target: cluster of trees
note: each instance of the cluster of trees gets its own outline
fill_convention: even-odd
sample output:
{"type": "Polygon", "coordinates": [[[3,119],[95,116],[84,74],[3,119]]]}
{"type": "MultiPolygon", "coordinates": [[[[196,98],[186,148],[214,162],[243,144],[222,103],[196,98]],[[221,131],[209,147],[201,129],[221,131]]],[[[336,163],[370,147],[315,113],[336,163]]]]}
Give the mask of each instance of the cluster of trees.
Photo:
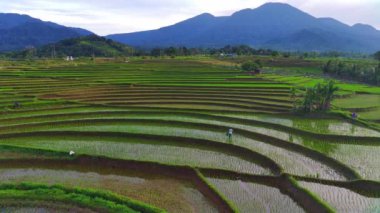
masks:
{"type": "Polygon", "coordinates": [[[247,45],[242,45],[234,46],[228,45],[224,47],[217,49],[210,49],[210,52],[208,52],[212,55],[219,55],[223,53],[226,54],[246,55],[266,55],[279,56],[280,54],[280,52],[269,49],[255,49],[247,45]]]}
{"type": "Polygon", "coordinates": [[[244,71],[249,72],[261,73],[261,69],[263,66],[260,60],[256,60],[254,61],[249,61],[245,62],[241,65],[241,69],[244,71]]]}
{"type": "Polygon", "coordinates": [[[269,49],[260,48],[258,49],[253,48],[247,45],[228,45],[221,48],[198,48],[176,47],[160,48],[156,48],[149,50],[136,50],[136,56],[147,56],[147,55],[155,57],[164,56],[180,56],[203,55],[219,55],[224,54],[231,55],[260,55],[278,57],[276,56],[288,57],[292,56],[302,58],[311,58],[326,57],[337,58],[341,57],[360,58],[365,58],[376,57],[380,58],[380,51],[378,52],[378,56],[374,55],[372,56],[367,54],[355,53],[349,53],[333,51],[325,52],[282,52],[269,49]]]}
{"type": "MultiPolygon", "coordinates": [[[[295,105],[297,110],[309,113],[310,112],[321,111],[325,111],[331,108],[331,102],[333,101],[335,92],[336,92],[340,89],[336,86],[334,81],[330,80],[329,82],[325,83],[319,83],[313,87],[311,88],[307,88],[305,93],[303,96],[303,100],[300,101],[295,105]]],[[[295,97],[295,89],[293,89],[292,92],[292,97],[295,97]]]]}
{"type": "Polygon", "coordinates": [[[95,35],[90,35],[82,37],[63,40],[59,42],[52,44],[36,48],[32,46],[28,47],[22,51],[18,51],[7,53],[6,56],[13,58],[27,59],[40,58],[62,58],[67,56],[82,57],[91,57],[95,56],[100,57],[115,57],[128,56],[133,54],[134,49],[130,47],[120,43],[95,35]]]}
{"type": "Polygon", "coordinates": [[[324,73],[333,76],[344,79],[357,81],[375,85],[380,85],[380,62],[377,66],[369,64],[364,64],[350,63],[337,60],[330,60],[324,64],[322,68],[324,73]]]}
{"type": "MultiPolygon", "coordinates": [[[[150,50],[150,52],[143,52],[145,51],[136,52],[136,54],[141,55],[149,55],[154,57],[165,56],[182,56],[201,55],[199,54],[206,55],[218,55],[223,54],[246,55],[269,55],[276,56],[280,55],[280,52],[268,49],[254,49],[247,45],[242,45],[234,46],[228,45],[222,48],[195,48],[179,47],[157,48],[150,50]]],[[[285,55],[290,55],[288,54],[282,54],[285,55]]]]}
{"type": "Polygon", "coordinates": [[[376,60],[380,61],[380,51],[376,52],[373,56],[376,60]]]}
{"type": "Polygon", "coordinates": [[[205,54],[205,50],[203,49],[197,48],[177,47],[170,47],[166,48],[155,48],[150,51],[151,52],[146,53],[141,51],[139,52],[137,52],[137,54],[144,55],[149,55],[154,57],[169,56],[173,57],[174,56],[189,56],[194,55],[205,54]]]}

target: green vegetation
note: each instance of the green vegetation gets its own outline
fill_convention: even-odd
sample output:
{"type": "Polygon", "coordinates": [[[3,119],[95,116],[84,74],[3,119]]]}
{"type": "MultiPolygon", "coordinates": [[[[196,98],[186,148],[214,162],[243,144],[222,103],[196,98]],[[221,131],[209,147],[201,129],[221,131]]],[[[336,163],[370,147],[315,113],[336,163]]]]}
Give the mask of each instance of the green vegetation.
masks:
{"type": "Polygon", "coordinates": [[[376,66],[374,65],[345,62],[337,60],[330,60],[324,65],[323,66],[323,73],[328,74],[333,76],[337,76],[338,78],[358,81],[374,85],[380,85],[380,63],[376,66]]]}
{"type": "Polygon", "coordinates": [[[135,201],[107,192],[103,192],[92,190],[74,189],[70,189],[57,185],[53,186],[49,186],[26,183],[16,185],[12,184],[6,184],[0,185],[0,198],[3,200],[28,200],[44,202],[58,202],[81,206],[92,209],[96,211],[119,212],[131,212],[129,213],[140,212],[152,213],[159,212],[164,212],[164,211],[150,206],[137,201],[135,201]]]}
{"type": "Polygon", "coordinates": [[[168,56],[172,57],[185,56],[191,56],[208,55],[224,57],[228,58],[237,56],[258,55],[280,56],[280,52],[268,49],[255,49],[249,46],[245,45],[241,45],[235,46],[228,45],[221,48],[195,48],[179,47],[157,48],[152,49],[150,52],[141,51],[137,54],[143,55],[147,55],[155,57],[161,57],[168,56]]]}
{"type": "Polygon", "coordinates": [[[374,56],[375,59],[380,61],[380,51],[379,51],[375,53],[374,56]]]}
{"type": "MultiPolygon", "coordinates": [[[[331,103],[334,97],[334,93],[338,91],[338,87],[335,86],[335,82],[334,81],[330,81],[327,83],[323,84],[319,83],[315,86],[312,88],[307,88],[303,99],[301,103],[300,109],[305,112],[324,111],[330,109],[331,103]]],[[[292,98],[293,96],[294,98],[295,94],[294,88],[292,91],[292,98]]]]}
{"type": "MultiPolygon", "coordinates": [[[[319,193],[318,188],[311,188],[300,180],[331,181],[327,189],[358,181],[380,181],[379,120],[378,116],[380,91],[378,87],[340,81],[327,81],[320,67],[331,59],[270,52],[242,55],[252,50],[242,46],[238,48],[226,47],[214,56],[189,56],[192,50],[177,47],[165,50],[156,50],[157,57],[128,57],[128,63],[117,58],[80,58],[74,61],[52,60],[0,61],[0,181],[9,188],[0,188],[1,196],[12,195],[0,203],[5,208],[58,208],[67,202],[69,208],[82,208],[94,211],[161,211],[154,206],[169,212],[248,212],[257,210],[277,212],[289,207],[294,212],[302,212],[316,209],[327,212],[341,209],[329,197],[319,193]],[[255,63],[254,68],[262,66],[260,76],[240,71],[246,61],[255,63]],[[304,99],[304,112],[294,112],[295,101],[304,99]],[[231,127],[234,131],[230,141],[225,134],[231,127]],[[358,112],[359,118],[351,119],[351,112],[358,112]],[[30,180],[37,185],[20,184],[30,180]],[[29,202],[24,206],[21,199],[29,202]],[[82,189],[72,189],[75,185],[82,189]]],[[[362,197],[352,197],[354,203],[364,203],[353,211],[372,208],[372,202],[360,202],[371,198],[373,189],[358,184],[362,197]]],[[[372,60],[340,59],[347,63],[378,64],[372,60]]],[[[341,191],[342,196],[351,196],[352,191],[341,191]]]]}
{"type": "Polygon", "coordinates": [[[254,62],[250,61],[246,62],[241,65],[242,70],[248,72],[260,73],[261,71],[260,69],[262,68],[262,64],[261,64],[260,60],[258,60],[254,62]]]}
{"type": "Polygon", "coordinates": [[[358,94],[345,98],[337,99],[333,102],[334,104],[335,105],[341,108],[347,109],[364,108],[362,109],[376,107],[380,107],[380,95],[362,94],[358,94]]]}
{"type": "Polygon", "coordinates": [[[90,35],[88,36],[64,40],[57,43],[52,44],[43,46],[35,49],[28,49],[23,51],[15,52],[7,54],[7,57],[24,59],[27,58],[31,59],[36,58],[62,58],[67,56],[80,57],[122,57],[129,56],[133,54],[133,49],[123,44],[101,37],[94,35],[90,35]]]}

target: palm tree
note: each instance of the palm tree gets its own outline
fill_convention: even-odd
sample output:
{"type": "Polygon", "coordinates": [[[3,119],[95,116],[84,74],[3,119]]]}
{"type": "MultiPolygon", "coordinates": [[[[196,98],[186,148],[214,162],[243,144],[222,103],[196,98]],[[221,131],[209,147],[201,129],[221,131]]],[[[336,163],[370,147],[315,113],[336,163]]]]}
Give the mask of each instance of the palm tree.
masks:
{"type": "Polygon", "coordinates": [[[306,93],[304,99],[302,103],[302,107],[305,112],[312,112],[314,107],[315,93],[315,92],[314,88],[307,88],[306,93]]]}
{"type": "Polygon", "coordinates": [[[313,101],[316,109],[318,110],[322,110],[323,106],[322,108],[324,100],[325,86],[322,86],[321,83],[319,83],[313,88],[314,92],[314,99],[313,101]]]}
{"type": "Polygon", "coordinates": [[[324,97],[323,101],[322,110],[327,110],[329,109],[334,98],[334,93],[338,91],[339,89],[336,85],[335,87],[335,82],[332,80],[330,80],[327,85],[325,85],[323,97],[324,97]]]}
{"type": "Polygon", "coordinates": [[[306,112],[311,112],[317,110],[322,110],[320,111],[328,110],[334,97],[334,92],[338,91],[338,87],[335,86],[335,82],[330,80],[327,84],[323,84],[319,83],[312,88],[307,88],[306,91],[305,96],[302,103],[302,109],[306,112]]]}
{"type": "Polygon", "coordinates": [[[290,90],[290,96],[291,100],[293,103],[293,109],[296,109],[297,108],[296,97],[296,88],[294,87],[293,86],[290,90]]]}

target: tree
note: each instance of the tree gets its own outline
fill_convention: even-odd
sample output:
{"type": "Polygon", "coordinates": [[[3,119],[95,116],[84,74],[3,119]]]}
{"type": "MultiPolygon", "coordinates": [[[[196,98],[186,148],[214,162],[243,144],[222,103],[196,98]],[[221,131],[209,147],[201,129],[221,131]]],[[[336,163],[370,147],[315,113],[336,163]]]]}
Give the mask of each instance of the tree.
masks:
{"type": "Polygon", "coordinates": [[[150,53],[152,55],[150,56],[157,57],[161,56],[162,53],[162,49],[158,48],[153,48],[155,49],[152,49],[150,53]]]}
{"type": "Polygon", "coordinates": [[[329,60],[325,65],[324,64],[322,68],[323,70],[323,71],[325,74],[331,72],[332,70],[332,62],[333,64],[332,60],[329,60]]]}
{"type": "Polygon", "coordinates": [[[380,61],[380,51],[379,51],[375,53],[374,56],[375,59],[380,61]]]}
{"type": "Polygon", "coordinates": [[[36,54],[36,48],[33,46],[27,46],[25,52],[24,50],[25,54],[25,58],[28,59],[29,59],[29,60],[34,58],[36,54]]]}
{"type": "Polygon", "coordinates": [[[264,67],[263,66],[262,63],[260,59],[256,59],[255,62],[258,66],[260,68],[264,67]]]}
{"type": "Polygon", "coordinates": [[[301,104],[301,109],[305,112],[321,111],[325,111],[329,109],[331,105],[331,103],[334,97],[335,92],[338,91],[338,87],[335,86],[335,82],[331,80],[327,84],[323,84],[319,83],[315,86],[311,88],[307,88],[305,93],[304,98],[301,104]]]}
{"type": "Polygon", "coordinates": [[[293,103],[293,110],[296,110],[299,103],[298,104],[297,95],[297,91],[296,87],[291,87],[290,92],[290,96],[291,100],[293,103]]]}
{"type": "Polygon", "coordinates": [[[335,87],[335,82],[332,80],[331,80],[326,84],[328,85],[324,85],[324,87],[321,92],[322,92],[322,101],[321,110],[328,110],[330,107],[334,97],[334,93],[338,91],[339,89],[336,85],[335,87]]]}
{"type": "Polygon", "coordinates": [[[315,94],[315,90],[312,88],[307,88],[306,91],[305,96],[302,102],[302,110],[305,112],[310,112],[314,111],[314,106],[315,94]]]}
{"type": "Polygon", "coordinates": [[[276,57],[279,56],[279,52],[275,51],[274,50],[271,54],[272,57],[276,57]]]}
{"type": "Polygon", "coordinates": [[[286,53],[283,53],[283,57],[285,58],[289,58],[291,55],[292,54],[288,52],[284,52],[286,53]]]}
{"type": "Polygon", "coordinates": [[[166,48],[164,51],[165,54],[169,56],[176,56],[177,52],[177,49],[174,47],[168,47],[170,48],[166,48]]]}
{"type": "Polygon", "coordinates": [[[368,83],[368,84],[379,85],[379,79],[378,81],[379,72],[378,74],[379,67],[376,65],[363,63],[347,62],[342,61],[338,60],[329,60],[321,67],[325,75],[326,74],[331,75],[339,78],[351,80],[368,83]]]}
{"type": "Polygon", "coordinates": [[[246,62],[245,62],[241,65],[241,69],[244,71],[248,72],[252,72],[252,71],[256,72],[260,71],[261,66],[262,68],[261,64],[255,63],[257,62],[248,61],[246,62]]]}
{"type": "Polygon", "coordinates": [[[379,63],[377,68],[375,68],[375,74],[376,84],[379,85],[380,85],[380,63],[379,63]]]}

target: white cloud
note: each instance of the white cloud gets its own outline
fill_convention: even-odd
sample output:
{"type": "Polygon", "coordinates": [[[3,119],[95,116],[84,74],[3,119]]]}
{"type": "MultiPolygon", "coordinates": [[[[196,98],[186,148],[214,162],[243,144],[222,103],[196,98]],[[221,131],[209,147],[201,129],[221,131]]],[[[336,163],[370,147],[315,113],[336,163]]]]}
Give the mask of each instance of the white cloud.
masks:
{"type": "MultiPolygon", "coordinates": [[[[173,24],[180,21],[202,13],[207,12],[217,15],[229,15],[234,12],[246,8],[256,8],[269,0],[162,0],[64,0],[16,0],[10,1],[2,0],[0,11],[27,14],[47,21],[51,21],[69,26],[86,28],[102,35],[113,33],[120,33],[154,29],[164,26],[173,24]]],[[[271,2],[284,2],[289,3],[317,17],[332,17],[349,24],[353,24],[358,22],[371,24],[380,29],[380,14],[378,11],[380,4],[379,0],[310,0],[271,0],[271,2]]]]}

